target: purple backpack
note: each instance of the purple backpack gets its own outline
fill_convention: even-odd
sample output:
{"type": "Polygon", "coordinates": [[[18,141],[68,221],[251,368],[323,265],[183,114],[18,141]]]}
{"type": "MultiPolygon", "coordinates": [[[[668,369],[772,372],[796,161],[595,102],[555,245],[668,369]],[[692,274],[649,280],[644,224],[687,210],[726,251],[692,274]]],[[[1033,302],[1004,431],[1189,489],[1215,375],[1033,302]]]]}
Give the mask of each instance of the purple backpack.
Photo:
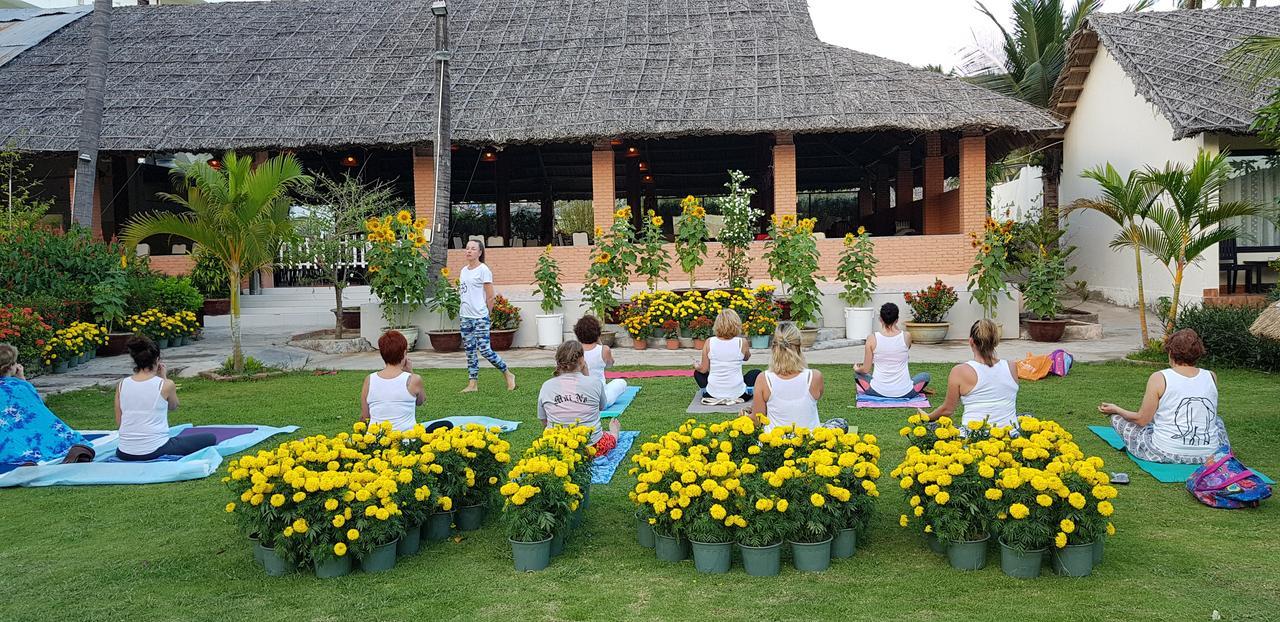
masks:
{"type": "Polygon", "coordinates": [[[1186,486],[1189,492],[1202,503],[1215,508],[1232,509],[1248,507],[1257,507],[1261,501],[1271,496],[1272,488],[1258,476],[1239,461],[1229,447],[1225,446],[1217,451],[1205,465],[1197,469],[1187,481],[1186,486]]]}
{"type": "Polygon", "coordinates": [[[1073,358],[1071,354],[1062,349],[1057,349],[1050,354],[1051,366],[1049,372],[1052,375],[1064,377],[1068,374],[1073,362],[1073,358]]]}

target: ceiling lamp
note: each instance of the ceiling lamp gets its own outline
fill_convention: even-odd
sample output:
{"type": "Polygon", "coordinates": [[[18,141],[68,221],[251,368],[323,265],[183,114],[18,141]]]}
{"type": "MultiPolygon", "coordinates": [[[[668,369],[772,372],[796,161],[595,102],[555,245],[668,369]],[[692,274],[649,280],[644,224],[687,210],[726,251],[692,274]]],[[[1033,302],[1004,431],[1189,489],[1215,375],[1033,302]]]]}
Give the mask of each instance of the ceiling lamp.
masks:
{"type": "Polygon", "coordinates": [[[211,168],[219,170],[222,168],[222,162],[215,158],[211,158],[207,163],[211,168]]]}
{"type": "Polygon", "coordinates": [[[486,148],[482,150],[480,159],[484,162],[496,162],[497,159],[496,150],[492,148],[486,148]]]}
{"type": "Polygon", "coordinates": [[[626,151],[625,155],[629,158],[639,157],[640,153],[639,148],[633,145],[631,145],[626,147],[626,151]]]}
{"type": "Polygon", "coordinates": [[[639,171],[643,172],[647,172],[649,169],[648,163],[641,161],[638,166],[639,171]]]}
{"type": "Polygon", "coordinates": [[[642,179],[644,183],[653,183],[654,179],[652,175],[644,175],[642,179]]]}
{"type": "Polygon", "coordinates": [[[353,155],[348,155],[342,158],[341,163],[344,167],[352,168],[359,164],[359,160],[353,155]]]}

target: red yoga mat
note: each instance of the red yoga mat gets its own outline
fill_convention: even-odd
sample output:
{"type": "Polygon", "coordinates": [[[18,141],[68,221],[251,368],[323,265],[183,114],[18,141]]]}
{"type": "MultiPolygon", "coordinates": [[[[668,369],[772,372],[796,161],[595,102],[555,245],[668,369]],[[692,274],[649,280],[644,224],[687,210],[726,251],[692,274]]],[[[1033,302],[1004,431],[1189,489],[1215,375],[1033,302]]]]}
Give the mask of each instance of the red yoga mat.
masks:
{"type": "Polygon", "coordinates": [[[683,369],[666,369],[634,371],[605,371],[606,379],[616,379],[670,377],[692,377],[694,372],[690,367],[683,369]]]}

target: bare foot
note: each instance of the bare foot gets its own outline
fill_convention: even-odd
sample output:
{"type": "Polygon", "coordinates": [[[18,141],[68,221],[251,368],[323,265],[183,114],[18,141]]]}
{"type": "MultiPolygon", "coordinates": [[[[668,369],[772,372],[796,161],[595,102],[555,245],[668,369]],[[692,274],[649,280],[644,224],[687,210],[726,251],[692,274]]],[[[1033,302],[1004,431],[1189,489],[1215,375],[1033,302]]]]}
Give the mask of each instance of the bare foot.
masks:
{"type": "Polygon", "coordinates": [[[467,386],[459,393],[469,393],[478,391],[478,384],[476,380],[470,380],[467,386]]]}
{"type": "Polygon", "coordinates": [[[618,418],[615,417],[610,420],[609,428],[611,433],[616,439],[620,434],[620,422],[618,418]]]}
{"type": "Polygon", "coordinates": [[[509,369],[504,373],[507,385],[509,391],[514,391],[516,388],[516,376],[509,369]]]}

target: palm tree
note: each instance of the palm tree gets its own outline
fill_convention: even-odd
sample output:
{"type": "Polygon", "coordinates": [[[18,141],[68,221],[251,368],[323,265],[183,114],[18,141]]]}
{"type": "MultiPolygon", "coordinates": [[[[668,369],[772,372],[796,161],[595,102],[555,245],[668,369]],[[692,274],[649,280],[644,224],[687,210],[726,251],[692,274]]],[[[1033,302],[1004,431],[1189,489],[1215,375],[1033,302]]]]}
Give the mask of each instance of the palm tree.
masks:
{"type": "Polygon", "coordinates": [[[87,227],[92,227],[94,223],[93,203],[104,106],[105,88],[107,73],[112,1],[108,0],[95,0],[90,25],[90,34],[87,52],[85,94],[81,113],[72,210],[72,222],[87,227]]]}
{"type": "Polygon", "coordinates": [[[1139,171],[1130,171],[1123,180],[1112,164],[1108,163],[1103,166],[1081,172],[1081,177],[1097,181],[1103,196],[1093,199],[1079,199],[1072,203],[1067,212],[1090,209],[1111,219],[1120,229],[1108,245],[1114,250],[1132,249],[1135,259],[1137,282],[1137,302],[1141,335],[1141,345],[1144,349],[1149,342],[1143,274],[1142,256],[1145,238],[1144,222],[1158,195],[1144,179],[1139,171]]]}
{"type": "Polygon", "coordinates": [[[1199,260],[1204,252],[1220,242],[1238,237],[1240,233],[1237,226],[1230,221],[1236,218],[1260,215],[1263,211],[1258,205],[1244,201],[1219,201],[1220,194],[1232,171],[1225,151],[1214,155],[1202,149],[1189,168],[1181,164],[1167,163],[1163,171],[1149,166],[1140,178],[1167,197],[1172,206],[1157,201],[1146,214],[1150,222],[1143,229],[1143,247],[1170,269],[1173,279],[1172,307],[1166,322],[1166,333],[1171,333],[1175,327],[1180,303],[1180,292],[1186,266],[1199,260]]]}
{"type": "Polygon", "coordinates": [[[228,274],[231,300],[232,367],[235,372],[243,371],[244,363],[241,343],[239,293],[242,277],[271,263],[282,239],[289,231],[290,192],[310,186],[312,179],[304,171],[299,161],[292,154],[273,157],[254,168],[251,156],[241,157],[228,151],[218,169],[203,161],[183,165],[174,171],[175,186],[186,195],[163,193],[159,195],[190,210],[179,214],[154,212],[134,217],[122,232],[126,247],[132,247],[147,237],[163,234],[182,236],[192,240],[203,251],[211,254],[223,263],[228,274]]]}
{"type": "Polygon", "coordinates": [[[1014,0],[1012,4],[1014,19],[1011,29],[1006,29],[999,19],[981,2],[976,3],[978,8],[1001,32],[999,50],[987,50],[977,47],[967,53],[963,64],[964,72],[973,83],[1041,107],[1048,107],[1054,85],[1066,62],[1066,45],[1071,36],[1100,5],[1099,0],[1076,0],[1074,8],[1067,10],[1063,0],[1014,0]]]}

